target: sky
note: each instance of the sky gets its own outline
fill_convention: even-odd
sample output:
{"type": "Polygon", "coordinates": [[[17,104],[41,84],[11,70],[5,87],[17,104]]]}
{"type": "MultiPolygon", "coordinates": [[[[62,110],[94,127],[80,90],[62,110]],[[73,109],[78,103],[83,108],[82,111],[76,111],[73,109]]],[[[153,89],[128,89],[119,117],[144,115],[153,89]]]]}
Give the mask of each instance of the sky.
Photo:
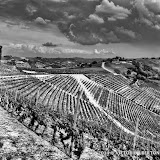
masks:
{"type": "Polygon", "coordinates": [[[62,57],[105,58],[117,56],[120,56],[128,58],[151,57],[160,57],[160,0],[22,0],[0,0],[0,44],[3,45],[3,55],[10,55],[26,57],[32,56],[53,57],[62,57]],[[41,45],[47,42],[50,42],[57,45],[54,47],[45,47],[41,45]]]}

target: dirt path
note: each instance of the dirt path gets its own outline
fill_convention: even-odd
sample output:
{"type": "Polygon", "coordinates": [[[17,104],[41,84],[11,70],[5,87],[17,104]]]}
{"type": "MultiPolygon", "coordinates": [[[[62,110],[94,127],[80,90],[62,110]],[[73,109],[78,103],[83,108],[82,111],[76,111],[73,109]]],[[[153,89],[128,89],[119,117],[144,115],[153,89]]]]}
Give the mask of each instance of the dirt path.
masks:
{"type": "Polygon", "coordinates": [[[90,80],[86,77],[84,75],[80,75],[76,74],[78,75],[73,75],[77,80],[78,82],[81,86],[87,96],[88,100],[89,98],[89,102],[90,102],[102,112],[116,125],[120,128],[124,130],[125,132],[129,134],[133,135],[135,134],[123,126],[120,122],[113,118],[102,109],[102,108],[97,102],[88,90],[81,81],[81,79],[83,79],[87,81],[92,81],[90,80]]]}
{"type": "Polygon", "coordinates": [[[102,62],[102,66],[101,67],[105,70],[115,75],[119,75],[113,71],[105,66],[105,62],[102,62]]]}
{"type": "Polygon", "coordinates": [[[50,145],[49,143],[36,135],[36,134],[29,130],[15,119],[10,116],[4,109],[0,107],[0,160],[5,157],[10,159],[11,160],[53,160],[69,160],[69,158],[62,152],[55,147],[50,145]]]}

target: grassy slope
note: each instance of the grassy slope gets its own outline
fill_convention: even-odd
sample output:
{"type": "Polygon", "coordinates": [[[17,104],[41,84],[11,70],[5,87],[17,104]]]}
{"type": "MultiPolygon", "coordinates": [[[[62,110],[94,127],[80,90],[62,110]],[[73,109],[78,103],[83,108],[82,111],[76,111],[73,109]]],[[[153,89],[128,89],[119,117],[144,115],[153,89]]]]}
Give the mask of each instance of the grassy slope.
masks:
{"type": "Polygon", "coordinates": [[[26,157],[26,159],[43,160],[47,160],[51,159],[58,160],[65,159],[69,160],[69,158],[62,152],[55,147],[50,145],[50,144],[41,138],[36,135],[31,131],[26,128],[16,120],[15,119],[10,117],[7,112],[0,107],[0,158],[5,156],[9,158],[9,157],[13,160],[17,160],[18,158],[22,158],[26,157]]]}

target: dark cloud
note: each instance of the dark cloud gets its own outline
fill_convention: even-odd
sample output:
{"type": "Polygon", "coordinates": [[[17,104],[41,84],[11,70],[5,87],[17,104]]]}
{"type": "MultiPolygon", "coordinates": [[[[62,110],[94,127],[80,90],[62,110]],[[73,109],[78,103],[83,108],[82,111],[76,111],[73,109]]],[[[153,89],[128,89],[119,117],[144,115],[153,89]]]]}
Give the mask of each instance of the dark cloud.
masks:
{"type": "Polygon", "coordinates": [[[104,35],[103,40],[103,41],[107,43],[108,41],[108,43],[113,42],[111,43],[116,43],[120,42],[120,40],[117,36],[113,31],[111,31],[107,33],[104,33],[103,37],[104,35]]]}
{"type": "Polygon", "coordinates": [[[38,25],[42,28],[52,23],[57,24],[60,30],[69,40],[86,45],[90,45],[100,43],[115,43],[134,40],[141,41],[151,41],[151,36],[158,40],[160,39],[160,4],[159,0],[42,0],[44,1],[36,0],[10,0],[8,1],[4,0],[0,0],[0,6],[1,16],[6,16],[15,17],[21,19],[25,21],[30,21],[33,23],[44,24],[46,25],[38,25]]]}
{"type": "Polygon", "coordinates": [[[50,0],[48,1],[60,3],[64,2],[68,2],[68,0],[50,0]]]}
{"type": "Polygon", "coordinates": [[[146,0],[138,1],[140,0],[135,0],[135,4],[134,5],[137,10],[139,14],[138,21],[136,22],[144,24],[151,29],[158,30],[160,30],[160,15],[158,14],[160,11],[160,1],[158,0],[146,0]]]}
{"type": "Polygon", "coordinates": [[[126,29],[123,27],[117,27],[115,31],[120,39],[126,41],[136,41],[141,39],[142,38],[141,35],[131,30],[126,29]]]}

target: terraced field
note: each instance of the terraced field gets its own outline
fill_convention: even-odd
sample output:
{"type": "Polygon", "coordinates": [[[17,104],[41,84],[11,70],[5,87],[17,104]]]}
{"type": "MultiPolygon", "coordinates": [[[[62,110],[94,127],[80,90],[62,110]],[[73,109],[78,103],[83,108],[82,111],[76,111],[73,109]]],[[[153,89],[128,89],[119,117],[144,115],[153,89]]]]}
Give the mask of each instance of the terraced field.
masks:
{"type": "Polygon", "coordinates": [[[89,121],[93,121],[97,120],[101,123],[111,122],[119,129],[126,133],[134,136],[137,119],[139,119],[138,132],[138,136],[142,139],[153,140],[156,144],[156,142],[160,141],[160,117],[155,111],[155,107],[160,106],[160,100],[158,94],[154,94],[157,93],[149,88],[148,90],[129,86],[130,81],[119,75],[114,75],[108,74],[108,75],[86,74],[88,75],[76,74],[73,75],[69,74],[62,74],[60,75],[26,75],[4,76],[0,76],[0,88],[4,90],[4,88],[15,93],[15,95],[19,94],[24,97],[30,99],[36,99],[38,104],[39,103],[43,104],[49,112],[57,111],[63,114],[74,114],[76,103],[77,105],[77,96],[79,91],[83,92],[82,96],[80,100],[80,119],[89,121]]]}

